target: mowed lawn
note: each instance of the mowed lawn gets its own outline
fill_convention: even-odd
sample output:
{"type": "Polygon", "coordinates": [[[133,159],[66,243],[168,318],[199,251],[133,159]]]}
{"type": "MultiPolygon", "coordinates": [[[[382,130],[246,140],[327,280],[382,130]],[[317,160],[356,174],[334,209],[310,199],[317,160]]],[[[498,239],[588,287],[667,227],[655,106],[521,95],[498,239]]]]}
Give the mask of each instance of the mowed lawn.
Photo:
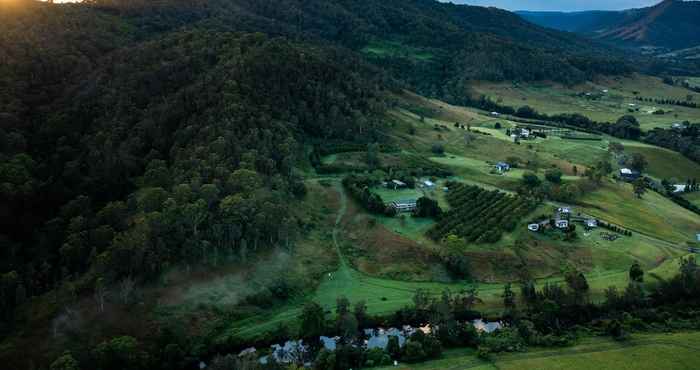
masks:
{"type": "Polygon", "coordinates": [[[582,201],[585,205],[583,211],[601,219],[647,235],[671,242],[683,244],[694,239],[694,235],[700,230],[700,216],[689,211],[679,206],[655,192],[649,191],[640,200],[635,196],[629,183],[605,183],[602,188],[584,196],[582,201]]]}
{"type": "Polygon", "coordinates": [[[597,162],[607,153],[608,141],[596,141],[576,140],[564,139],[554,136],[550,136],[549,138],[535,145],[538,150],[552,154],[556,158],[566,160],[576,164],[580,164],[588,166],[594,165],[597,162]]]}
{"type": "Polygon", "coordinates": [[[649,164],[647,171],[650,175],[660,179],[666,179],[675,178],[679,180],[683,183],[689,178],[700,178],[700,164],[693,162],[679,153],[666,149],[657,147],[640,145],[625,145],[625,152],[629,154],[640,154],[644,156],[649,164]]]}
{"type": "Polygon", "coordinates": [[[448,166],[460,177],[499,188],[509,190],[514,190],[517,186],[525,171],[521,169],[513,169],[503,174],[494,173],[496,160],[492,163],[479,160],[451,154],[448,154],[443,157],[431,157],[430,160],[437,163],[448,166]]]}
{"type": "Polygon", "coordinates": [[[503,354],[495,355],[492,361],[488,362],[477,358],[473,349],[447,350],[441,359],[415,365],[401,364],[397,367],[388,367],[383,369],[412,370],[462,369],[487,370],[538,370],[542,369],[563,370],[686,370],[697,369],[700,362],[700,333],[695,332],[687,333],[637,334],[632,336],[630,340],[622,343],[606,338],[585,338],[579,345],[558,349],[531,349],[525,353],[503,354]]]}

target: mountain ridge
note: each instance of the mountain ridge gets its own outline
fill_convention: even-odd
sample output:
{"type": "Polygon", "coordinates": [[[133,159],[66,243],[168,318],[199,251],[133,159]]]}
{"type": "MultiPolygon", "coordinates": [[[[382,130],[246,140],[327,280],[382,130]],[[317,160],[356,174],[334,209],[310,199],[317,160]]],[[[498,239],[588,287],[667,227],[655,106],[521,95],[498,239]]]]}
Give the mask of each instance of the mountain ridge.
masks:
{"type": "Polygon", "coordinates": [[[516,13],[527,20],[542,26],[573,32],[586,36],[592,39],[622,46],[649,46],[666,48],[671,50],[688,48],[700,45],[700,1],[665,0],[655,5],[650,7],[617,11],[594,11],[567,13],[557,12],[529,12],[521,11],[516,13]]]}

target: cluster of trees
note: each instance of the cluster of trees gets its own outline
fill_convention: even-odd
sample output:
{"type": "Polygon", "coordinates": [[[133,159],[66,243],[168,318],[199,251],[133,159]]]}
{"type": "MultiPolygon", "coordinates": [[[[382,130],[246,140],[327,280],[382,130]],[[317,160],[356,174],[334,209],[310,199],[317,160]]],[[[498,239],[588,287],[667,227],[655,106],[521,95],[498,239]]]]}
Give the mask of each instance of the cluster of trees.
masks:
{"type": "Polygon", "coordinates": [[[553,168],[545,171],[544,181],[536,174],[532,172],[527,172],[523,174],[520,184],[518,187],[517,192],[522,196],[540,200],[546,199],[550,199],[561,202],[572,203],[582,195],[588,187],[581,184],[572,182],[563,183],[562,179],[563,173],[557,168],[553,168]]]}
{"type": "Polygon", "coordinates": [[[437,200],[434,200],[427,197],[420,197],[416,203],[416,209],[413,215],[417,217],[427,218],[431,218],[440,219],[443,212],[439,205],[437,200]]]}
{"type": "Polygon", "coordinates": [[[700,123],[691,124],[685,121],[684,129],[668,129],[656,128],[646,133],[644,138],[644,142],[676,151],[682,154],[693,161],[700,163],[700,123]]]}
{"type": "Polygon", "coordinates": [[[368,350],[359,345],[363,338],[358,328],[376,328],[368,325],[376,325],[382,323],[376,318],[367,317],[365,309],[359,310],[359,315],[370,319],[358,326],[359,320],[353,320],[358,314],[358,307],[365,307],[362,302],[355,305],[354,313],[349,311],[349,302],[344,298],[339,298],[335,321],[326,320],[321,307],[314,303],[306,304],[301,320],[302,334],[312,330],[315,335],[307,337],[309,341],[317,341],[318,336],[333,333],[341,336],[341,343],[335,351],[321,349],[315,357],[314,369],[325,370],[371,367],[390,364],[394,360],[412,363],[424,361],[440,357],[444,348],[472,346],[479,340],[479,335],[471,324],[464,321],[478,316],[472,309],[479,299],[476,290],[470,289],[457,294],[445,290],[440,296],[431,296],[428,292],[420,290],[415,293],[412,306],[407,306],[385,320],[384,324],[397,327],[409,324],[417,325],[429,324],[434,330],[427,334],[418,329],[400,346],[398,337],[390,336],[386,349],[374,349],[368,350]],[[339,329],[340,326],[350,330],[339,329]]]}
{"type": "MultiPolygon", "coordinates": [[[[700,215],[700,207],[691,202],[681,194],[675,192],[675,188],[671,184],[665,183],[665,193],[667,197],[680,206],[700,215]]],[[[689,180],[688,189],[687,187],[685,193],[698,191],[697,183],[691,185],[689,180]]]]}
{"type": "Polygon", "coordinates": [[[628,230],[622,228],[616,225],[607,223],[603,221],[598,220],[597,224],[600,227],[607,229],[625,236],[632,236],[632,232],[628,230]]]}
{"type": "Polygon", "coordinates": [[[693,101],[693,95],[687,95],[686,100],[672,99],[649,98],[641,97],[635,97],[635,100],[645,102],[660,104],[681,106],[691,108],[698,108],[698,104],[693,101]]]}
{"type": "Polygon", "coordinates": [[[700,182],[695,178],[691,178],[693,179],[687,179],[685,186],[684,192],[686,193],[690,193],[699,192],[700,190],[700,182]]]}
{"type": "Polygon", "coordinates": [[[512,196],[499,191],[488,191],[480,187],[467,185],[455,182],[451,182],[446,185],[450,190],[447,196],[451,209],[443,215],[439,222],[428,231],[427,235],[434,240],[443,240],[452,234],[466,242],[489,243],[497,242],[505,232],[514,230],[520,219],[533,210],[538,202],[519,196],[512,196]]]}
{"type": "Polygon", "coordinates": [[[345,189],[347,190],[351,197],[361,204],[368,212],[379,214],[387,214],[392,213],[385,204],[381,196],[371,191],[371,187],[380,184],[379,180],[368,176],[352,174],[344,178],[342,182],[345,189]]]}

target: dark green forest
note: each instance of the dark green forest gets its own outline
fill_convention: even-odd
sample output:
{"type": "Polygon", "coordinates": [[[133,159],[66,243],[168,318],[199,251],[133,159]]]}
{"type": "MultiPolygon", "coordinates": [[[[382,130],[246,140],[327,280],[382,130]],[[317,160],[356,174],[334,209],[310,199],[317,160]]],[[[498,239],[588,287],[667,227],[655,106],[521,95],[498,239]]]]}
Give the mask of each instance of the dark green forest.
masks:
{"type": "Polygon", "coordinates": [[[290,201],[306,192],[296,167],[304,158],[303,146],[316,139],[353,140],[357,135],[370,142],[384,108],[381,87],[390,85],[381,72],[342,49],[324,48],[256,33],[211,32],[201,28],[186,29],[138,43],[139,27],[105,13],[94,19],[88,11],[85,24],[74,23],[86,10],[79,7],[40,8],[38,13],[24,14],[17,21],[33,22],[37,33],[27,33],[6,44],[3,67],[2,127],[0,131],[1,260],[4,331],[8,329],[15,307],[31,296],[40,294],[76,278],[79,292],[90,292],[98,278],[113,281],[123,277],[153,278],[168,265],[197,259],[206,249],[230,249],[244,257],[247,250],[288,242],[304,227],[286,211],[290,201]],[[84,38],[80,35],[95,27],[101,32],[84,38]],[[43,35],[55,35],[58,40],[44,40],[43,35]],[[56,11],[64,17],[51,17],[56,11]]]}

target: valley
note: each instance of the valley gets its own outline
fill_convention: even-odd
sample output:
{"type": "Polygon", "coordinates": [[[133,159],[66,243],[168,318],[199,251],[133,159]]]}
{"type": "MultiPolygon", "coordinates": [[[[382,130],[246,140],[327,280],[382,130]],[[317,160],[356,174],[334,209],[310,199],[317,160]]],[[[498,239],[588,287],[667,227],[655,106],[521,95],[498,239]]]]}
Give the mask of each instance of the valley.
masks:
{"type": "Polygon", "coordinates": [[[565,368],[692,368],[700,323],[700,266],[700,114],[697,71],[690,62],[631,54],[625,47],[543,27],[505,10],[422,0],[163,0],[100,0],[63,4],[25,0],[0,0],[0,362],[16,370],[275,370],[565,368]],[[371,347],[368,331],[404,333],[371,347]]]}

